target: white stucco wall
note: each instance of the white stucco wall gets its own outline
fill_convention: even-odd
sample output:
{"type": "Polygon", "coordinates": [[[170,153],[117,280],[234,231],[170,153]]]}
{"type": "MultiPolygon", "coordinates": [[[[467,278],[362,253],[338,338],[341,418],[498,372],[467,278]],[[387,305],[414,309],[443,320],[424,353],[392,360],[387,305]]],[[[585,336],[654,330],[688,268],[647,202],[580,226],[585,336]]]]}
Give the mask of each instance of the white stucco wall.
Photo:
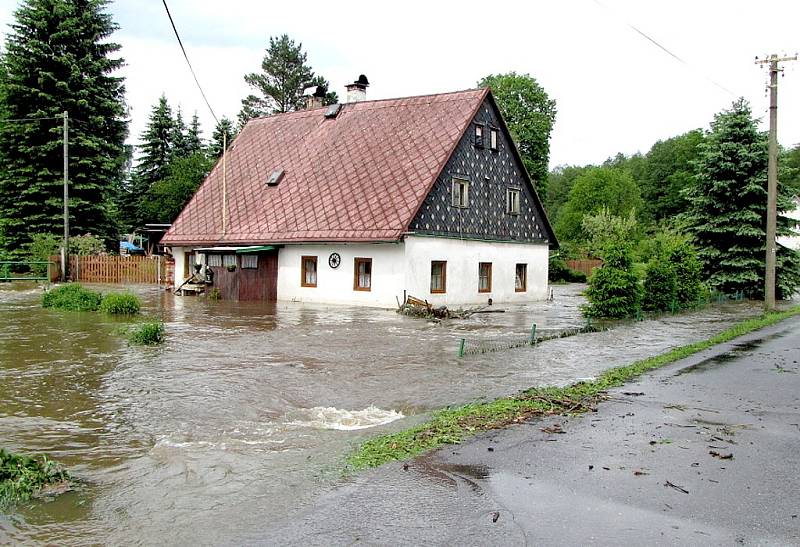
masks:
{"type": "MultiPolygon", "coordinates": [[[[308,244],[286,245],[278,251],[278,275],[277,286],[278,300],[395,308],[398,300],[402,301],[404,293],[427,300],[433,304],[454,307],[486,303],[489,297],[495,303],[532,301],[545,299],[548,293],[547,272],[549,252],[546,244],[505,243],[417,236],[407,236],[403,242],[367,244],[308,244]],[[353,290],[355,257],[372,259],[372,286],[370,291],[353,290]],[[446,261],[446,293],[433,295],[430,290],[431,261],[446,261]],[[301,260],[302,256],[317,256],[317,287],[301,287],[301,260]],[[478,293],[478,271],[480,262],[492,262],[492,287],[490,292],[478,293]],[[518,262],[527,264],[527,291],[515,292],[515,269],[518,262]],[[341,264],[335,270],[328,265],[328,256],[335,251],[341,256],[341,264]]],[[[175,260],[176,286],[182,284],[186,254],[192,251],[192,247],[172,247],[172,253],[175,260]]]]}
{"type": "Polygon", "coordinates": [[[326,303],[363,305],[377,307],[395,308],[397,305],[395,297],[403,298],[404,267],[404,243],[377,243],[368,244],[287,245],[279,250],[278,259],[278,300],[326,303]],[[372,259],[372,286],[370,291],[354,291],[354,261],[355,257],[372,259]],[[317,287],[301,287],[301,256],[317,256],[317,287]],[[341,257],[341,264],[335,270],[328,265],[328,258],[332,252],[337,252],[341,257]]]}
{"type": "Polygon", "coordinates": [[[427,300],[436,305],[458,306],[468,304],[485,304],[491,297],[495,303],[541,300],[546,298],[548,290],[547,274],[549,250],[546,244],[505,243],[413,236],[405,239],[406,268],[405,285],[410,295],[427,300]],[[431,294],[430,288],[431,261],[446,260],[446,294],[431,294]],[[478,271],[480,262],[492,262],[492,292],[478,293],[478,271]],[[516,263],[527,263],[527,292],[515,292],[516,263]]]}

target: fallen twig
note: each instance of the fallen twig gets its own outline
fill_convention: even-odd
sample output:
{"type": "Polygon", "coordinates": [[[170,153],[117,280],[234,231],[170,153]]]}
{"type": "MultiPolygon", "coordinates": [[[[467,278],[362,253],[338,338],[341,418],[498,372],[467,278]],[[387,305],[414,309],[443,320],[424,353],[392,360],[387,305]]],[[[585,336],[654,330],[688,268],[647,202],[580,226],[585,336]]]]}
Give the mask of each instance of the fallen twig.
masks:
{"type": "Polygon", "coordinates": [[[686,494],[689,494],[689,491],[680,486],[674,484],[669,481],[664,482],[664,486],[672,488],[686,494]]]}

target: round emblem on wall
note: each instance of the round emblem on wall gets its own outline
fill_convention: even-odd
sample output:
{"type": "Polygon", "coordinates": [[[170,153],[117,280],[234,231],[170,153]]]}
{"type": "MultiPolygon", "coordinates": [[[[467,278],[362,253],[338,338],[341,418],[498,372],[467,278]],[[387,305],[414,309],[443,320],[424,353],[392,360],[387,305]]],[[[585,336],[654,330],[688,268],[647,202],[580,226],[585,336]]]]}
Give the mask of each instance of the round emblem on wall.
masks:
{"type": "Polygon", "coordinates": [[[335,252],[330,254],[328,261],[329,266],[334,269],[338,268],[341,262],[341,258],[339,254],[335,252]]]}

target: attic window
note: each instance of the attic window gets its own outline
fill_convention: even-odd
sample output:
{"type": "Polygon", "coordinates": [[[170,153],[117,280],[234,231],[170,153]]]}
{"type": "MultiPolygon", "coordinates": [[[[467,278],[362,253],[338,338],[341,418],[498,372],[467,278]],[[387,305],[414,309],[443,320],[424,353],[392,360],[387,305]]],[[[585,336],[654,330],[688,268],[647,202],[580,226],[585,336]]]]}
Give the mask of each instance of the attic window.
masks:
{"type": "Polygon", "coordinates": [[[267,180],[266,184],[269,186],[277,186],[282,179],[285,173],[284,169],[275,169],[270,175],[267,180]]]}
{"type": "Polygon", "coordinates": [[[452,189],[451,202],[453,207],[466,208],[469,206],[469,182],[466,180],[454,178],[452,182],[452,189]]]}
{"type": "Polygon", "coordinates": [[[483,139],[483,131],[484,129],[482,125],[475,124],[474,129],[474,143],[477,148],[484,148],[483,139]]]}
{"type": "Polygon", "coordinates": [[[498,149],[498,130],[495,128],[490,128],[490,146],[489,146],[492,151],[497,151],[498,149]]]}
{"type": "Polygon", "coordinates": [[[342,104],[336,103],[329,106],[328,107],[325,114],[325,118],[332,119],[337,117],[340,112],[342,104]]]}
{"type": "Polygon", "coordinates": [[[515,188],[508,188],[507,190],[506,211],[508,214],[517,215],[520,213],[520,190],[515,188]]]}

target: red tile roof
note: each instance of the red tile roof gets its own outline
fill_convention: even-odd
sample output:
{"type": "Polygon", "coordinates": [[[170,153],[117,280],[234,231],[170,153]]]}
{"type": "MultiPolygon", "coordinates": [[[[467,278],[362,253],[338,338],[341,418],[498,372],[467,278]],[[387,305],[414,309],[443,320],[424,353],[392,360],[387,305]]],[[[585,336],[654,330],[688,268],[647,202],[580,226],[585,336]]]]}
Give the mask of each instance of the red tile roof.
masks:
{"type": "Polygon", "coordinates": [[[234,141],[227,154],[227,227],[223,235],[222,162],[218,163],[162,239],[167,245],[224,243],[247,244],[304,241],[365,241],[398,240],[408,227],[488,91],[481,89],[444,94],[344,104],[336,119],[325,119],[326,108],[275,115],[250,120],[234,141]],[[277,186],[266,186],[267,177],[278,168],[286,172],[277,186]]]}

